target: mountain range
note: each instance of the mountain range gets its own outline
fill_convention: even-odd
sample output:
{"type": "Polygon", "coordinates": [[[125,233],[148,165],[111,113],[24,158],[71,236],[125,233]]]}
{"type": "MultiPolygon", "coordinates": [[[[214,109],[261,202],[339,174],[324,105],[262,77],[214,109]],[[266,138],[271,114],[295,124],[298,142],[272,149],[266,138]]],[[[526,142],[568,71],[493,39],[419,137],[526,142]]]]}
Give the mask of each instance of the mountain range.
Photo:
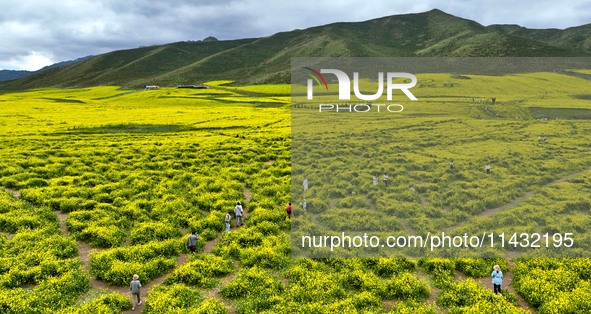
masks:
{"type": "Polygon", "coordinates": [[[194,84],[211,80],[235,80],[238,84],[267,83],[285,83],[290,81],[290,63],[292,57],[375,57],[398,56],[516,57],[535,56],[591,56],[591,24],[563,29],[530,29],[516,25],[496,25],[484,26],[474,21],[454,16],[435,9],[424,13],[389,16],[360,22],[336,23],[304,29],[278,33],[267,37],[219,41],[179,42],[162,45],[115,51],[90,57],[71,64],[50,69],[0,85],[1,90],[19,90],[43,87],[78,87],[98,85],[116,85],[131,88],[142,87],[146,85],[175,86],[179,84],[194,84]]]}
{"type": "Polygon", "coordinates": [[[78,58],[74,60],[69,60],[55,63],[44,67],[40,69],[35,71],[23,70],[0,70],[0,81],[6,81],[13,80],[26,77],[43,71],[63,66],[72,64],[86,59],[92,56],[87,56],[85,57],[78,58]]]}

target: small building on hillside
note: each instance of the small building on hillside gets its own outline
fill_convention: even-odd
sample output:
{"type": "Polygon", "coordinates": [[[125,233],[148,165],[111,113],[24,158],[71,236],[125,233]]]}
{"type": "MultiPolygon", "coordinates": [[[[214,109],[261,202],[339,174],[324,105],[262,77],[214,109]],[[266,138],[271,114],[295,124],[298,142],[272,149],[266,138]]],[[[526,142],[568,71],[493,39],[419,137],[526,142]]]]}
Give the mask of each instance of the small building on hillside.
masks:
{"type": "Polygon", "coordinates": [[[208,87],[204,85],[177,85],[177,88],[184,88],[201,89],[207,89],[208,87]]]}
{"type": "Polygon", "coordinates": [[[161,87],[157,85],[146,85],[145,88],[145,90],[153,90],[158,89],[161,87]]]}

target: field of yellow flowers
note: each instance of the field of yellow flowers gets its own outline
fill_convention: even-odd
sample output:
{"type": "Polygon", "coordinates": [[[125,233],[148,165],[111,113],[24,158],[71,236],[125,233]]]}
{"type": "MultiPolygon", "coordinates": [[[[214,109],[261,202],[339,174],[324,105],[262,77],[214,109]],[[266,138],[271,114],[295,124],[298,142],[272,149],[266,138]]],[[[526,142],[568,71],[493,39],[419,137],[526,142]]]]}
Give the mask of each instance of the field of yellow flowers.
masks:
{"type": "MultiPolygon", "coordinates": [[[[208,89],[125,90],[110,86],[76,89],[44,89],[0,95],[0,259],[0,313],[120,313],[132,309],[128,289],[132,274],[139,274],[146,303],[135,310],[150,313],[564,313],[591,311],[590,260],[498,257],[445,259],[432,257],[414,258],[394,256],[359,259],[316,258],[292,258],[291,221],[286,218],[285,207],[292,200],[296,215],[317,214],[312,221],[339,227],[355,218],[339,216],[337,209],[380,211],[400,233],[411,228],[416,232],[449,228],[464,229],[509,226],[580,228],[582,234],[589,221],[590,158],[591,123],[561,109],[589,109],[588,100],[577,97],[560,99],[564,91],[548,92],[547,97],[529,103],[521,90],[487,110],[471,98],[478,89],[483,100],[508,84],[495,77],[474,78],[469,84],[407,110],[395,125],[379,126],[401,141],[379,146],[380,137],[349,141],[349,152],[356,154],[359,148],[371,146],[395,152],[396,163],[385,167],[381,162],[352,170],[357,174],[308,162],[333,148],[292,138],[290,85],[256,86],[231,86],[224,82],[213,82],[208,89]],[[241,200],[246,212],[245,226],[235,227],[225,233],[224,217],[241,200]],[[499,263],[508,277],[501,297],[493,295],[490,285],[491,266],[499,263]],[[371,174],[374,168],[391,173],[391,190],[372,190],[371,174]],[[304,176],[309,179],[308,212],[303,213],[298,204],[304,176]],[[197,253],[189,253],[184,240],[192,230],[199,236],[197,253]],[[292,144],[300,145],[309,154],[297,156],[304,164],[292,165],[292,144]],[[483,162],[495,161],[493,177],[482,176],[483,162]],[[482,216],[483,212],[523,199],[505,210],[482,216]],[[347,183],[339,186],[322,185],[333,177],[347,183]],[[534,138],[540,133],[550,138],[542,147],[534,138]],[[559,114],[559,119],[540,120],[539,114],[559,114]],[[458,171],[450,172],[447,167],[453,157],[458,171]]],[[[519,80],[553,80],[557,74],[523,74],[519,80]]],[[[563,90],[581,82],[567,81],[563,90]]],[[[417,97],[429,95],[426,86],[417,97]]],[[[348,132],[362,132],[349,126],[348,132]]]]}

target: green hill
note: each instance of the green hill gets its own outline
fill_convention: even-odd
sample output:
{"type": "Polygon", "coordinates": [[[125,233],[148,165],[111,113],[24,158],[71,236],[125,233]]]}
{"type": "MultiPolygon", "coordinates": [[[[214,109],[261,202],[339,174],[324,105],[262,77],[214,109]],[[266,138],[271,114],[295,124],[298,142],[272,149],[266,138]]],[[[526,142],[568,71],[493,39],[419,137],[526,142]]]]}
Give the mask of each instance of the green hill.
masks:
{"type": "Polygon", "coordinates": [[[529,29],[516,25],[491,25],[489,28],[504,34],[509,34],[518,37],[538,41],[552,46],[578,50],[580,51],[591,52],[591,28],[591,24],[587,24],[585,25],[568,28],[564,30],[554,29],[529,29]]]}
{"type": "Polygon", "coordinates": [[[65,87],[103,85],[117,85],[135,88],[153,84],[172,86],[179,84],[193,84],[214,79],[231,79],[241,83],[269,83],[289,81],[290,61],[292,57],[339,56],[347,57],[422,56],[591,56],[591,25],[570,28],[565,30],[535,30],[509,25],[497,25],[486,27],[470,20],[459,18],[436,9],[422,13],[391,16],[356,23],[337,23],[305,29],[278,33],[269,37],[223,41],[183,42],[111,52],[93,57],[73,65],[51,70],[0,86],[4,90],[18,90],[50,86],[65,87]]]}

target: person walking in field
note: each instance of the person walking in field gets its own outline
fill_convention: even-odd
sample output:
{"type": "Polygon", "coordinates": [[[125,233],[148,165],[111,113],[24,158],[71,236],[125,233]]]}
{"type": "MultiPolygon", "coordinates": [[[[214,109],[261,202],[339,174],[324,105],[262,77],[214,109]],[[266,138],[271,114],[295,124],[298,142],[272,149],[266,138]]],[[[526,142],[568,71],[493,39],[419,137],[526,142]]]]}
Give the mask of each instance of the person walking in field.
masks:
{"type": "Polygon", "coordinates": [[[303,182],[303,184],[304,192],[308,190],[308,180],[306,177],[303,182]]]}
{"type": "Polygon", "coordinates": [[[287,217],[290,219],[291,219],[293,209],[292,206],[291,202],[289,202],[287,207],[286,208],[287,217]]]}
{"type": "Polygon", "coordinates": [[[230,231],[231,212],[229,211],[228,211],[225,217],[225,225],[227,233],[229,231],[230,231]]]}
{"type": "Polygon", "coordinates": [[[454,162],[452,159],[450,162],[450,170],[454,170],[455,166],[454,162]]]}
{"type": "Polygon", "coordinates": [[[383,180],[385,184],[386,188],[388,185],[388,179],[389,179],[387,174],[384,174],[383,176],[383,180]]]}
{"type": "Polygon", "coordinates": [[[190,252],[194,253],[196,250],[197,241],[198,237],[193,230],[190,235],[188,237],[186,241],[186,243],[190,251],[190,252]]]}
{"type": "Polygon", "coordinates": [[[492,278],[493,288],[495,294],[501,293],[501,289],[503,274],[501,270],[499,265],[494,265],[492,275],[491,273],[492,278]]]}
{"type": "Polygon", "coordinates": [[[240,201],[238,201],[234,209],[234,211],[236,218],[236,227],[240,226],[238,225],[243,225],[243,209],[240,201]]]}
{"type": "Polygon", "coordinates": [[[139,277],[137,274],[133,274],[133,279],[130,284],[130,289],[132,301],[132,310],[135,310],[135,307],[141,305],[142,303],[140,299],[140,294],[141,282],[139,281],[139,277]]]}
{"type": "Polygon", "coordinates": [[[378,185],[378,176],[375,174],[374,173],[373,180],[373,185],[378,185]]]}
{"type": "Polygon", "coordinates": [[[491,168],[490,164],[488,164],[485,166],[485,170],[487,174],[490,174],[491,172],[491,168]]]}

